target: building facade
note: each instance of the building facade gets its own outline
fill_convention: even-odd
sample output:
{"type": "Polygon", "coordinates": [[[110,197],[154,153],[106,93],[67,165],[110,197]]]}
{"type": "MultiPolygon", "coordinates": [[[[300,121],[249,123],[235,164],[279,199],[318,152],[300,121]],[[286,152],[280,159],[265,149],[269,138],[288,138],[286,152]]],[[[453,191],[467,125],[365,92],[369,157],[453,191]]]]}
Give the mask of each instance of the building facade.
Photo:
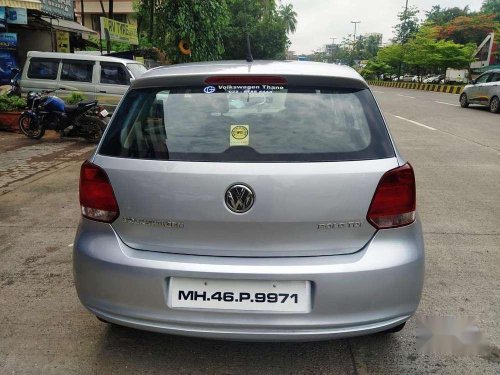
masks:
{"type": "MultiPolygon", "coordinates": [[[[75,14],[78,22],[85,26],[94,30],[100,33],[100,17],[108,17],[109,7],[109,1],[102,1],[102,8],[100,0],[75,0],[75,14]]],[[[136,24],[137,23],[135,13],[133,7],[133,0],[125,0],[123,1],[113,1],[113,19],[120,22],[136,24]]]]}

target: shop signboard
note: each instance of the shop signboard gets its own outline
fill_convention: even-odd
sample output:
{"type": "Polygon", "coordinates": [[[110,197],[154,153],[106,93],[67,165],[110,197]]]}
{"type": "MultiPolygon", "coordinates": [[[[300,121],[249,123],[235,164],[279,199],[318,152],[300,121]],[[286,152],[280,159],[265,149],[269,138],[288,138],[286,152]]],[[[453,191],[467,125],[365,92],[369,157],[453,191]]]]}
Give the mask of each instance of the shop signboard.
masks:
{"type": "Polygon", "coordinates": [[[69,53],[70,51],[70,41],[69,34],[68,32],[60,31],[56,31],[56,48],[57,52],[62,52],[69,53]]]}
{"type": "Polygon", "coordinates": [[[103,17],[100,17],[101,29],[101,39],[107,40],[106,35],[109,35],[109,40],[118,42],[127,43],[133,45],[138,45],[137,27],[135,25],[116,21],[114,20],[103,17]]]}
{"type": "Polygon", "coordinates": [[[10,24],[22,24],[26,25],[28,23],[27,20],[27,9],[23,8],[9,8],[11,7],[7,8],[7,23],[10,24]]]}
{"type": "Polygon", "coordinates": [[[70,20],[74,20],[74,0],[40,0],[42,4],[41,9],[44,12],[48,14],[70,20]]]}
{"type": "Polygon", "coordinates": [[[16,50],[17,48],[17,34],[15,33],[9,33],[1,32],[0,35],[0,50],[16,50]]]}

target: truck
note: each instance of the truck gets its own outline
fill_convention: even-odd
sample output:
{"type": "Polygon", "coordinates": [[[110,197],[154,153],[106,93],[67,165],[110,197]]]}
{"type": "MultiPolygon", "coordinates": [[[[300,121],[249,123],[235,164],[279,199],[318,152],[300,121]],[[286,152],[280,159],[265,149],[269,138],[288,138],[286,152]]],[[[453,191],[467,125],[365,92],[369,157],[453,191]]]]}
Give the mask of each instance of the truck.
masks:
{"type": "Polygon", "coordinates": [[[468,77],[469,74],[467,69],[457,69],[449,68],[446,70],[446,74],[444,79],[444,83],[468,83],[469,80],[468,77]]]}

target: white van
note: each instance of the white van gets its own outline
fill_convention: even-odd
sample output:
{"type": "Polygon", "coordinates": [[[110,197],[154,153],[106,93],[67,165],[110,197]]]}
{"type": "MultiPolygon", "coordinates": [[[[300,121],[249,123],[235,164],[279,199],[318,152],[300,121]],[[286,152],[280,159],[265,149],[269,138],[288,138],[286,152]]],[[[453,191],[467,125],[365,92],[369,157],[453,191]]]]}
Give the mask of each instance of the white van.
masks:
{"type": "Polygon", "coordinates": [[[105,106],[109,111],[113,111],[121,98],[127,90],[130,84],[130,80],[138,78],[147,70],[144,65],[136,61],[111,57],[66,53],[42,52],[30,51],[23,69],[20,82],[22,93],[25,94],[31,91],[56,90],[55,95],[64,99],[70,96],[72,92],[82,92],[85,96],[85,100],[92,100],[97,99],[101,105],[105,106]]]}

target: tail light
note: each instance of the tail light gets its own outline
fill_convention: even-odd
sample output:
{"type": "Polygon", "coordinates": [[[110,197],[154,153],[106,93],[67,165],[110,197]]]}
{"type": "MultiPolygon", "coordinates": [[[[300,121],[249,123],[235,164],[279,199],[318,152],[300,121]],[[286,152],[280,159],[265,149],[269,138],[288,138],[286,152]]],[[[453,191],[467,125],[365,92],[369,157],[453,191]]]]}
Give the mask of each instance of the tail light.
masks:
{"type": "Polygon", "coordinates": [[[375,228],[380,229],[392,228],[404,226],[414,222],[416,215],[416,196],[415,179],[413,169],[408,163],[400,167],[390,170],[383,175],[378,185],[374,195],[367,215],[367,219],[375,228]]]}
{"type": "Polygon", "coordinates": [[[210,85],[221,84],[246,84],[250,85],[255,84],[286,84],[287,80],[283,77],[279,76],[264,76],[245,75],[241,76],[212,76],[205,79],[204,83],[210,85]]]}
{"type": "Polygon", "coordinates": [[[119,215],[119,208],[111,184],[105,171],[101,168],[85,160],[81,168],[80,179],[80,187],[79,192],[82,215],[87,218],[92,220],[110,223],[114,221],[119,215]]]}

